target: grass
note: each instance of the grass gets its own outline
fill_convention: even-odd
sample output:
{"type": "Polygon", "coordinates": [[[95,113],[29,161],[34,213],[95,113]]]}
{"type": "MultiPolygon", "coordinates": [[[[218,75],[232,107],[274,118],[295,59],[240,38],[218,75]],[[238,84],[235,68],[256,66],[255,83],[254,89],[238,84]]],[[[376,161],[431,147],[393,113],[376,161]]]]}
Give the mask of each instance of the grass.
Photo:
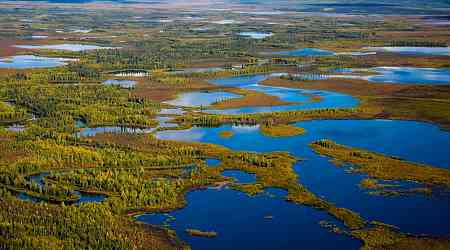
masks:
{"type": "Polygon", "coordinates": [[[399,84],[371,83],[365,80],[351,79],[329,79],[318,81],[294,81],[278,78],[272,78],[263,82],[263,84],[274,86],[279,86],[296,88],[314,90],[324,90],[338,92],[348,94],[358,98],[361,102],[358,108],[364,112],[354,115],[366,118],[380,118],[393,119],[414,120],[432,122],[436,123],[444,129],[450,129],[450,86],[446,85],[419,85],[399,84]]]}
{"type": "Polygon", "coordinates": [[[352,164],[356,167],[355,172],[364,173],[373,178],[388,180],[413,181],[422,183],[423,184],[439,186],[450,187],[450,171],[443,169],[425,165],[418,164],[401,160],[397,158],[371,152],[361,149],[354,148],[341,145],[329,140],[321,140],[310,144],[311,148],[318,154],[329,156],[336,160],[352,164]]]}
{"type": "Polygon", "coordinates": [[[366,178],[360,181],[359,187],[362,189],[371,189],[375,190],[378,189],[382,189],[392,187],[396,187],[399,185],[383,184],[378,183],[378,180],[374,179],[366,178]]]}
{"type": "Polygon", "coordinates": [[[278,125],[270,126],[262,125],[260,128],[261,133],[266,136],[273,137],[286,137],[293,136],[302,135],[305,133],[305,129],[292,125],[287,125],[282,124],[278,125]]]}
{"type": "Polygon", "coordinates": [[[245,107],[271,106],[289,105],[290,103],[282,101],[277,97],[265,94],[265,93],[249,90],[235,88],[229,89],[225,91],[241,95],[241,97],[227,99],[219,102],[213,103],[210,108],[215,109],[229,109],[245,107]]]}
{"type": "Polygon", "coordinates": [[[353,237],[362,241],[365,245],[360,249],[365,250],[383,250],[387,249],[406,250],[441,250],[450,249],[450,239],[443,237],[441,238],[423,237],[408,235],[398,232],[388,226],[376,225],[374,227],[367,229],[353,231],[349,234],[353,237]]]}
{"type": "Polygon", "coordinates": [[[209,238],[216,237],[217,235],[217,233],[213,231],[202,231],[195,229],[186,229],[186,232],[190,235],[196,237],[204,237],[209,238]]]}

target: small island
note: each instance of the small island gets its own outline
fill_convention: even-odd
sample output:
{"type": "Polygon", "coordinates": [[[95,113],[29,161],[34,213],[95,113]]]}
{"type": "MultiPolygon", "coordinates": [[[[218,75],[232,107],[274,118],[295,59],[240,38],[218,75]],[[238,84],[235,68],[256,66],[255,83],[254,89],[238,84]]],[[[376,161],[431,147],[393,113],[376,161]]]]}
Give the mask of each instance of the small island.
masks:
{"type": "Polygon", "coordinates": [[[217,233],[213,231],[202,231],[195,229],[186,229],[186,231],[190,236],[197,237],[204,237],[209,238],[216,237],[217,235],[217,233]]]}
{"type": "Polygon", "coordinates": [[[217,134],[222,138],[226,138],[224,139],[231,138],[233,136],[233,132],[231,131],[221,131],[217,134]]]}
{"type": "Polygon", "coordinates": [[[271,137],[286,137],[293,136],[302,135],[305,133],[305,129],[291,125],[287,125],[281,124],[283,125],[276,125],[270,126],[264,125],[260,127],[260,130],[263,135],[271,137]]]}

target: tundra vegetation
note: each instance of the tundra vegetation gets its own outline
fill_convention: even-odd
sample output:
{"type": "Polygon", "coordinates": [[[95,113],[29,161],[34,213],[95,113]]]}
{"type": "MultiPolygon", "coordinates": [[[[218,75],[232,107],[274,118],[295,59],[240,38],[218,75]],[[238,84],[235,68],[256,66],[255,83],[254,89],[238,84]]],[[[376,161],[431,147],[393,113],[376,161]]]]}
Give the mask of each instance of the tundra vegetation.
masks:
{"type": "MultiPolygon", "coordinates": [[[[448,130],[450,122],[450,88],[445,85],[426,85],[372,84],[362,80],[348,79],[324,79],[329,69],[364,68],[383,66],[450,67],[448,57],[436,55],[400,55],[384,52],[359,56],[350,54],[369,46],[410,46],[443,47],[448,45],[448,30],[444,27],[421,24],[416,18],[405,16],[367,17],[331,15],[300,15],[293,13],[269,16],[269,22],[235,12],[227,14],[228,18],[240,21],[232,24],[194,21],[196,16],[212,20],[223,18],[222,13],[210,11],[188,15],[175,9],[162,10],[146,7],[140,11],[104,5],[102,10],[94,5],[62,5],[57,8],[49,3],[41,3],[40,7],[28,7],[2,2],[0,6],[0,58],[4,63],[13,55],[31,55],[75,59],[60,67],[20,69],[12,67],[0,69],[0,249],[149,249],[190,249],[170,230],[136,222],[132,215],[144,213],[169,212],[186,206],[185,193],[194,190],[233,182],[232,178],[221,176],[223,170],[239,170],[256,175],[255,183],[231,183],[228,187],[253,196],[271,187],[287,190],[286,200],[301,206],[308,206],[328,214],[342,224],[339,229],[322,222],[333,231],[360,240],[364,244],[363,249],[448,249],[450,244],[447,238],[408,235],[384,223],[369,221],[354,211],[334,204],[308,190],[300,181],[292,165],[299,160],[287,152],[262,153],[235,151],[217,145],[156,139],[151,132],[164,129],[182,129],[196,126],[213,127],[225,124],[240,125],[258,125],[263,135],[273,137],[299,136],[307,132],[303,129],[289,124],[293,122],[326,119],[371,119],[375,118],[406,119],[433,122],[448,130]],[[275,96],[233,86],[216,86],[208,81],[218,78],[280,72],[300,75],[300,78],[276,77],[263,81],[266,85],[341,92],[359,98],[362,104],[353,108],[332,108],[232,115],[207,113],[201,108],[184,108],[183,113],[163,114],[164,110],[178,108],[164,103],[182,92],[223,90],[241,95],[237,98],[217,101],[207,108],[218,109],[264,106],[283,106],[292,104],[275,96]],[[79,44],[111,47],[107,49],[78,51],[74,50],[24,49],[14,45],[37,45],[79,44]],[[315,57],[282,56],[271,52],[294,50],[298,48],[317,48],[333,51],[334,55],[315,57]],[[274,34],[263,39],[253,39],[236,34],[249,30],[256,30],[274,34]],[[109,79],[137,81],[136,87],[128,88],[102,84],[109,79]],[[78,204],[85,193],[106,196],[103,201],[78,204]],[[118,128],[117,132],[107,132],[85,136],[80,132],[97,128],[118,128]],[[158,127],[161,117],[169,117],[178,127],[158,127]],[[203,161],[210,158],[218,159],[221,163],[214,167],[207,167],[203,161]],[[39,202],[25,201],[22,196],[39,202]]],[[[367,178],[360,183],[360,187],[390,195],[406,192],[379,181],[384,180],[417,181],[427,187],[407,191],[429,193],[428,186],[450,188],[449,171],[322,140],[311,144],[313,150],[338,162],[351,164],[353,172],[366,174],[367,178]]],[[[186,229],[188,235],[204,237],[221,237],[214,232],[186,229]]],[[[322,101],[322,96],[307,93],[310,103],[322,101]]],[[[222,131],[219,136],[233,141],[233,131],[222,131]]]]}

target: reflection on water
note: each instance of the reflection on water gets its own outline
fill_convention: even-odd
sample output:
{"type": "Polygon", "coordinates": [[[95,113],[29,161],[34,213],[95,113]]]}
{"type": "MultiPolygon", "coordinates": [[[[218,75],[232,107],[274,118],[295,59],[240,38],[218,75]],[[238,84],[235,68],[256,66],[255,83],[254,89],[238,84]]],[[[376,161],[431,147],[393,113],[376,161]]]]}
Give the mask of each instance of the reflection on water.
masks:
{"type": "Polygon", "coordinates": [[[239,35],[242,36],[249,37],[255,39],[263,39],[269,37],[273,35],[273,33],[256,32],[240,32],[239,35]]]}
{"type": "Polygon", "coordinates": [[[365,49],[372,51],[387,52],[388,52],[404,54],[409,55],[435,55],[450,56],[450,47],[369,47],[365,49]]]}
{"type": "Polygon", "coordinates": [[[337,78],[360,79],[367,80],[372,82],[385,83],[412,84],[450,84],[450,72],[448,69],[432,68],[404,67],[375,67],[377,68],[365,69],[351,69],[347,68],[341,69],[335,69],[329,72],[336,73],[346,73],[342,75],[323,75],[322,78],[337,78]],[[348,73],[360,73],[358,72],[368,73],[372,73],[375,75],[369,75],[345,74],[348,73]]]}
{"type": "Polygon", "coordinates": [[[194,249],[202,250],[217,249],[272,249],[290,249],[300,246],[306,249],[322,249],[326,250],[337,249],[359,249],[361,245],[359,241],[337,234],[331,233],[319,226],[319,221],[324,220],[335,222],[333,218],[326,214],[305,206],[301,206],[287,202],[284,199],[286,193],[277,189],[270,189],[262,194],[250,197],[242,192],[226,189],[210,189],[190,192],[186,196],[187,204],[185,208],[166,214],[146,214],[135,217],[139,221],[156,225],[171,226],[177,233],[177,237],[186,242],[194,249]],[[185,232],[187,228],[205,231],[217,231],[217,237],[212,238],[192,237],[185,232]]]}
{"type": "Polygon", "coordinates": [[[216,102],[222,101],[228,99],[240,97],[240,95],[222,91],[215,92],[195,92],[183,93],[179,95],[177,99],[165,102],[166,103],[171,105],[187,107],[208,106],[216,102]]]}
{"type": "Polygon", "coordinates": [[[82,44],[57,44],[53,45],[16,45],[14,46],[18,48],[29,49],[41,49],[58,50],[62,50],[71,51],[75,52],[92,50],[103,49],[109,49],[120,48],[118,47],[106,47],[94,45],[82,44]]]}
{"type": "Polygon", "coordinates": [[[109,133],[150,133],[152,132],[156,129],[154,128],[143,129],[139,128],[120,127],[116,126],[112,126],[108,127],[102,127],[88,128],[84,128],[79,132],[76,133],[76,136],[81,137],[86,137],[95,136],[96,134],[109,133]]]}
{"type": "MultiPolygon", "coordinates": [[[[316,155],[308,146],[311,142],[325,138],[333,140],[338,143],[398,157],[414,162],[428,164],[438,167],[450,169],[450,133],[441,130],[436,126],[426,123],[407,121],[375,120],[325,120],[295,123],[296,125],[306,129],[309,133],[299,136],[274,138],[265,136],[256,128],[226,125],[216,128],[203,128],[197,127],[186,130],[176,131],[161,131],[156,134],[156,138],[163,139],[186,140],[217,144],[234,150],[262,152],[285,151],[305,160],[294,164],[294,170],[298,173],[301,183],[314,193],[341,207],[347,207],[361,214],[365,219],[382,221],[400,227],[401,231],[413,233],[422,233],[442,235],[450,233],[450,225],[441,222],[450,220],[450,203],[448,198],[441,199],[419,195],[413,195],[393,198],[369,195],[363,190],[359,189],[358,184],[365,176],[346,173],[345,168],[337,168],[329,162],[329,158],[316,155]],[[234,129],[243,133],[236,133],[231,141],[224,139],[217,135],[221,131],[228,131],[234,129]]],[[[408,182],[401,185],[408,186],[408,182]]]]}
{"type": "Polygon", "coordinates": [[[331,56],[335,55],[335,53],[331,51],[313,48],[305,48],[301,49],[288,51],[275,52],[271,54],[277,55],[288,56],[304,57],[311,56],[331,56]]]}
{"type": "MultiPolygon", "coordinates": [[[[93,194],[77,191],[76,191],[72,193],[80,198],[72,204],[77,205],[84,203],[97,202],[101,202],[108,198],[107,197],[106,195],[97,194],[93,194]]],[[[33,175],[29,177],[28,178],[29,181],[35,183],[38,187],[43,188],[45,184],[43,179],[49,175],[49,173],[42,173],[40,174],[33,175]]],[[[47,202],[47,201],[38,197],[32,196],[25,193],[19,193],[15,196],[19,199],[25,201],[29,201],[34,203],[47,202]]]]}
{"type": "Polygon", "coordinates": [[[103,84],[113,86],[118,86],[122,88],[125,88],[130,89],[135,87],[136,83],[136,81],[130,80],[120,80],[110,79],[112,80],[107,80],[103,82],[103,84]]]}
{"type": "Polygon", "coordinates": [[[271,76],[269,75],[254,75],[250,76],[225,78],[209,81],[213,84],[223,86],[236,87],[264,93],[268,95],[275,96],[281,100],[286,102],[290,102],[293,104],[280,106],[245,107],[235,109],[217,110],[209,110],[203,111],[208,113],[223,114],[261,113],[263,112],[286,111],[311,109],[328,108],[348,108],[356,106],[359,102],[358,100],[348,95],[326,91],[317,91],[305,90],[281,87],[275,87],[260,85],[260,82],[271,76]],[[310,97],[306,95],[314,95],[319,97],[322,99],[317,102],[310,102],[310,97]]]}
{"type": "Polygon", "coordinates": [[[256,178],[254,174],[250,174],[242,171],[236,170],[223,170],[221,174],[222,176],[229,177],[233,178],[235,183],[244,184],[250,183],[254,183],[256,180],[256,178]]]}
{"type": "Polygon", "coordinates": [[[0,58],[0,68],[12,68],[16,69],[37,68],[45,68],[62,66],[67,64],[67,62],[74,61],[77,59],[56,58],[44,57],[30,55],[20,55],[4,58],[0,58]]]}

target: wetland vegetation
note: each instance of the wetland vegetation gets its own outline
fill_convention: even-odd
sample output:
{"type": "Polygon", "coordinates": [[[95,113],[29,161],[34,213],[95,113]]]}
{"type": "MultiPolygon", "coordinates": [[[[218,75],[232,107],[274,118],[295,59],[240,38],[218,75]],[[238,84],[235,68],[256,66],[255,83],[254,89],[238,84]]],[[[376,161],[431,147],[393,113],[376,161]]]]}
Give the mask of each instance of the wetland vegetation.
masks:
{"type": "Polygon", "coordinates": [[[450,8],[443,0],[422,7],[423,1],[412,1],[417,10],[399,5],[327,3],[293,5],[291,1],[249,1],[212,3],[177,1],[113,1],[109,3],[96,1],[32,2],[0,1],[0,249],[292,249],[302,246],[311,249],[450,249],[449,235],[450,143],[449,31],[446,25],[430,25],[430,18],[450,8]]]}

